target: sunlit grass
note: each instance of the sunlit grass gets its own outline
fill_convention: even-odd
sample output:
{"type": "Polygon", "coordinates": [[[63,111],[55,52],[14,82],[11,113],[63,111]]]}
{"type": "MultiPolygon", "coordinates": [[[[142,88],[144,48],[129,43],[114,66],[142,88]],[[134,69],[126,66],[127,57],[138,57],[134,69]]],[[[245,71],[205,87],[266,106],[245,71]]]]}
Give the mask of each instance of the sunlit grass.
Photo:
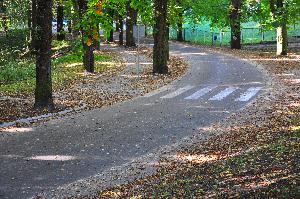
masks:
{"type": "MultiPolygon", "coordinates": [[[[0,93],[33,93],[35,86],[35,64],[33,59],[17,59],[6,63],[0,67],[0,93]]],[[[57,58],[52,58],[52,80],[54,89],[60,89],[65,87],[78,78],[79,78],[84,71],[84,68],[82,62],[82,52],[80,48],[76,48],[68,53],[64,55],[57,58]]],[[[94,57],[95,61],[95,73],[101,73],[107,70],[109,67],[114,66],[114,63],[110,63],[112,58],[110,56],[97,53],[96,52],[94,57]],[[109,63],[111,64],[104,64],[109,63]]],[[[64,41],[60,42],[56,41],[53,41],[53,50],[55,51],[69,46],[69,42],[64,41]]]]}

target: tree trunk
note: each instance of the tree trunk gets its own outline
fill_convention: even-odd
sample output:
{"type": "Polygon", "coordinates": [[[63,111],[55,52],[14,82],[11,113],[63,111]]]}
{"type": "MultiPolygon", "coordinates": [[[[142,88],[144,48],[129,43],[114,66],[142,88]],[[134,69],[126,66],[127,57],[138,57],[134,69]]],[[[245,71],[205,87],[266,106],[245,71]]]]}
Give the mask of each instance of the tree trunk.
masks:
{"type": "Polygon", "coordinates": [[[130,0],[126,5],[127,14],[126,23],[126,47],[132,47],[136,46],[133,33],[133,27],[136,22],[137,18],[137,11],[132,8],[131,8],[130,4],[130,0]]]}
{"type": "Polygon", "coordinates": [[[124,43],[123,33],[124,34],[123,28],[124,24],[122,16],[119,16],[119,44],[121,47],[124,43]]]}
{"type": "MultiPolygon", "coordinates": [[[[77,15],[74,15],[72,18],[71,22],[72,30],[72,37],[73,39],[77,38],[80,34],[78,28],[76,28],[76,23],[77,25],[78,21],[77,15]]],[[[77,0],[73,0],[72,3],[73,1],[73,8],[75,13],[78,14],[79,12],[79,5],[77,0]]]]}
{"type": "Polygon", "coordinates": [[[229,19],[230,17],[231,33],[231,49],[241,49],[241,13],[240,15],[241,10],[242,0],[231,0],[230,14],[229,19]]]}
{"type": "Polygon", "coordinates": [[[94,52],[93,45],[89,46],[83,41],[83,46],[84,52],[83,61],[86,72],[93,73],[94,73],[94,52]]]}
{"type": "Polygon", "coordinates": [[[114,37],[113,36],[114,32],[113,29],[111,29],[109,35],[109,40],[107,41],[112,42],[114,42],[114,37]]]}
{"type": "MultiPolygon", "coordinates": [[[[95,50],[99,51],[100,49],[100,36],[97,40],[96,39],[94,43],[95,43],[94,47],[95,45],[95,50]]],[[[98,34],[100,30],[100,29],[98,24],[97,29],[98,34]]]]}
{"type": "MultiPolygon", "coordinates": [[[[30,43],[29,48],[32,53],[35,54],[35,52],[36,46],[35,48],[36,40],[36,35],[37,19],[37,0],[32,0],[31,5],[31,21],[30,38],[30,43]]],[[[52,26],[52,21],[51,23],[51,28],[52,26]]],[[[52,27],[51,29],[51,34],[52,32],[52,27]]]]}
{"type": "Polygon", "coordinates": [[[119,18],[117,18],[116,23],[116,32],[118,32],[120,28],[119,18]]]}
{"type": "Polygon", "coordinates": [[[65,40],[64,23],[63,25],[64,13],[64,7],[62,3],[59,3],[58,7],[57,8],[57,40],[61,41],[64,40],[65,40]]]}
{"type": "Polygon", "coordinates": [[[154,17],[155,21],[154,30],[154,38],[153,59],[153,73],[156,74],[167,74],[168,72],[167,59],[168,61],[168,42],[167,37],[168,39],[167,32],[167,4],[168,0],[155,0],[154,3],[154,17]]]}
{"type": "Polygon", "coordinates": [[[278,16],[277,17],[279,21],[277,29],[277,55],[287,55],[288,49],[288,42],[287,23],[287,12],[285,7],[284,6],[284,0],[277,0],[277,7],[278,13],[277,11],[278,16]]]}
{"type": "Polygon", "coordinates": [[[109,8],[108,13],[111,18],[111,21],[110,21],[112,28],[110,31],[108,41],[110,42],[114,42],[114,37],[113,36],[114,32],[113,25],[113,20],[114,12],[111,8],[110,10],[109,8]]]}
{"type": "Polygon", "coordinates": [[[36,36],[37,34],[36,41],[36,79],[35,98],[35,102],[34,107],[38,109],[45,109],[51,110],[54,108],[52,92],[51,67],[51,56],[52,26],[52,4],[53,4],[52,0],[37,0],[37,12],[36,23],[37,27],[36,36]]]}
{"type": "Polygon", "coordinates": [[[183,28],[183,13],[181,12],[177,15],[179,15],[179,20],[177,24],[177,41],[178,41],[182,42],[183,40],[183,30],[182,32],[183,28]]]}
{"type": "MultiPolygon", "coordinates": [[[[83,50],[83,62],[85,70],[90,73],[94,73],[94,55],[93,50],[94,52],[94,46],[92,45],[88,46],[86,41],[84,41],[84,38],[87,34],[85,30],[84,30],[82,26],[81,29],[83,50]]],[[[78,1],[79,11],[79,15],[80,19],[83,19],[83,16],[87,10],[87,0],[80,0],[78,1]]]]}

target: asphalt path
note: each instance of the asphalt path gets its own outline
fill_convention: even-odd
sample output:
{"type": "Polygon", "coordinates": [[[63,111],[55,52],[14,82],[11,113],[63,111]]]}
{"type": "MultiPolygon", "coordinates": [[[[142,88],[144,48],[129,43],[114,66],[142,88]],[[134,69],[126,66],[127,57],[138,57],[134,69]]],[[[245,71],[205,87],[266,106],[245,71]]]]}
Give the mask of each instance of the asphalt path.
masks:
{"type": "Polygon", "coordinates": [[[242,60],[183,44],[173,43],[170,48],[172,54],[185,58],[191,66],[184,77],[168,86],[142,97],[108,107],[80,113],[75,115],[53,120],[33,128],[27,128],[20,132],[0,140],[0,198],[28,198],[34,196],[38,193],[48,191],[62,185],[94,175],[112,167],[124,164],[136,158],[147,154],[162,147],[178,141],[187,136],[194,134],[199,127],[207,126],[222,119],[230,114],[235,112],[243,107],[263,91],[265,84],[264,76],[257,68],[242,60]]]}

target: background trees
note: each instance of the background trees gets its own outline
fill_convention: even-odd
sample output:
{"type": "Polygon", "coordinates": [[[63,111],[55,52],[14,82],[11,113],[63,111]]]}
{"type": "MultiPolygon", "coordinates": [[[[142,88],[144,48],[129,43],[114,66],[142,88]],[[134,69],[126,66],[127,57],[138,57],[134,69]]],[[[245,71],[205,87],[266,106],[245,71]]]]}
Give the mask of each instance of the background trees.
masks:
{"type": "MultiPolygon", "coordinates": [[[[104,30],[104,37],[112,42],[115,28],[119,31],[119,45],[123,45],[123,23],[126,22],[126,46],[131,47],[136,46],[133,34],[133,26],[138,23],[147,26],[149,31],[153,33],[154,41],[153,66],[153,73],[165,74],[169,73],[167,65],[169,51],[168,46],[169,27],[176,29],[176,37],[178,41],[183,41],[185,34],[184,28],[188,25],[193,29],[203,22],[210,22],[210,29],[217,28],[231,31],[231,37],[230,47],[234,49],[240,49],[242,46],[242,33],[243,23],[248,22],[253,22],[258,23],[262,31],[267,30],[276,30],[277,34],[277,55],[286,55],[288,51],[288,31],[289,25],[298,22],[300,18],[300,0],[197,0],[115,0],[54,0],[54,4],[50,5],[50,1],[45,1],[43,5],[39,0],[18,0],[14,1],[4,0],[0,0],[0,8],[7,18],[3,19],[0,24],[0,28],[7,27],[11,29],[17,29],[22,30],[27,33],[28,46],[34,56],[36,54],[36,107],[52,107],[51,84],[51,67],[49,47],[52,36],[49,34],[52,21],[46,16],[42,15],[38,16],[39,7],[44,11],[47,6],[51,6],[51,11],[57,21],[57,29],[58,27],[57,40],[64,40],[66,33],[63,21],[69,21],[69,30],[72,30],[72,37],[69,35],[68,39],[72,38],[72,47],[76,47],[78,52],[82,54],[82,62],[84,66],[84,70],[90,73],[94,73],[94,53],[95,49],[99,50],[99,45],[100,39],[99,29],[104,30]]],[[[49,15],[50,11],[46,10],[49,15]]]]}

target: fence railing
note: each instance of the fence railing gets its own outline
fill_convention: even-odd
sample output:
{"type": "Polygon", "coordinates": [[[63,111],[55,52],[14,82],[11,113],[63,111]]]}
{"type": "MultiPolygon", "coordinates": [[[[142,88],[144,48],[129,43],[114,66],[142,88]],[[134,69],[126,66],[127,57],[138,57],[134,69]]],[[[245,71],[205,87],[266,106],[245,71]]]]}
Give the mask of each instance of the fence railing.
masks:
{"type": "MultiPolygon", "coordinates": [[[[185,41],[189,41],[202,44],[211,45],[229,45],[230,43],[231,35],[230,31],[211,31],[203,30],[199,28],[184,28],[182,33],[185,41]]],[[[266,42],[276,42],[276,31],[262,31],[262,29],[256,28],[243,28],[241,36],[242,44],[254,44],[266,42]]],[[[300,27],[295,28],[291,27],[288,31],[289,42],[300,42],[300,27]]],[[[172,28],[170,30],[170,39],[177,39],[177,33],[176,29],[172,28]]]]}

